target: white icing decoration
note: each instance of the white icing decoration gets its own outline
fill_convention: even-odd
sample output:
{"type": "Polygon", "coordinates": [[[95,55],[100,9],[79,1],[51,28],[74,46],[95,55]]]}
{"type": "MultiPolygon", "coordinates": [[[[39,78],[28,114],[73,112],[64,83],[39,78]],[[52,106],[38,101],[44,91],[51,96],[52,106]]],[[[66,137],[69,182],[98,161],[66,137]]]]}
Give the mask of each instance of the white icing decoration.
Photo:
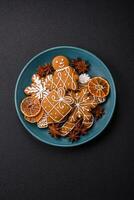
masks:
{"type": "Polygon", "coordinates": [[[45,97],[49,94],[49,90],[47,90],[45,84],[44,80],[40,78],[38,74],[34,74],[32,77],[32,82],[31,86],[26,87],[24,91],[27,95],[33,95],[39,99],[43,99],[45,97]]]}
{"type": "Polygon", "coordinates": [[[71,84],[69,85],[71,85],[71,89],[76,90],[76,85],[74,75],[75,75],[73,71],[71,70],[70,66],[69,66],[56,70],[54,76],[58,76],[55,78],[58,79],[57,83],[55,83],[52,77],[49,79],[51,83],[51,87],[57,89],[58,89],[60,82],[62,85],[59,86],[61,86],[65,88],[66,89],[68,89],[67,85],[71,84]],[[66,74],[66,78],[64,80],[63,77],[63,73],[66,74]],[[70,80],[70,84],[69,81],[69,79],[70,80]],[[68,84],[65,83],[67,83],[68,81],[68,84]]]}
{"type": "Polygon", "coordinates": [[[96,105],[96,103],[94,97],[91,97],[93,98],[87,96],[87,91],[88,90],[84,89],[79,93],[76,93],[74,97],[75,103],[75,109],[71,116],[69,118],[62,127],[61,129],[61,133],[63,133],[63,136],[68,134],[72,129],[78,121],[79,120],[77,119],[82,117],[83,121],[81,122],[84,124],[89,128],[93,125],[94,119],[94,118],[90,111],[91,111],[90,109],[91,107],[95,107],[96,105]]]}
{"type": "Polygon", "coordinates": [[[66,114],[67,115],[70,111],[72,107],[70,105],[74,103],[74,102],[73,98],[69,96],[65,96],[65,89],[63,88],[58,88],[58,90],[53,90],[52,92],[56,93],[54,94],[52,96],[50,91],[50,94],[49,98],[51,95],[51,100],[48,98],[49,97],[45,97],[43,101],[42,100],[42,106],[45,111],[47,114],[48,116],[49,114],[54,121],[56,120],[53,118],[54,117],[50,115],[53,110],[55,109],[57,115],[57,113],[60,113],[62,117],[62,119],[66,116],[64,115],[59,111],[64,109],[64,105],[66,105],[70,108],[69,109],[66,114]],[[45,108],[43,106],[43,102],[44,101],[47,100],[52,107],[49,111],[45,110],[45,108]],[[55,102],[53,106],[51,102],[52,99],[52,101],[54,101],[55,102]],[[58,109],[56,108],[57,104],[60,109],[58,109]],[[55,95],[56,94],[56,97],[55,95]]]}
{"type": "Polygon", "coordinates": [[[40,128],[44,128],[48,127],[47,116],[48,115],[44,114],[40,121],[37,123],[37,126],[40,128]]]}
{"type": "Polygon", "coordinates": [[[91,116],[90,111],[90,107],[95,107],[96,105],[95,99],[93,99],[95,98],[91,99],[86,95],[86,90],[83,90],[82,93],[82,95],[78,95],[78,93],[76,93],[75,100],[75,105],[76,107],[72,116],[72,119],[70,120],[75,121],[77,118],[77,116],[80,117],[82,116],[83,120],[83,123],[89,121],[91,116]]]}
{"type": "Polygon", "coordinates": [[[99,104],[104,103],[106,100],[105,96],[104,98],[99,97],[95,97],[99,104]]]}
{"type": "Polygon", "coordinates": [[[87,83],[90,79],[89,75],[85,73],[84,73],[80,75],[79,77],[79,81],[82,85],[83,84],[87,83]]]}

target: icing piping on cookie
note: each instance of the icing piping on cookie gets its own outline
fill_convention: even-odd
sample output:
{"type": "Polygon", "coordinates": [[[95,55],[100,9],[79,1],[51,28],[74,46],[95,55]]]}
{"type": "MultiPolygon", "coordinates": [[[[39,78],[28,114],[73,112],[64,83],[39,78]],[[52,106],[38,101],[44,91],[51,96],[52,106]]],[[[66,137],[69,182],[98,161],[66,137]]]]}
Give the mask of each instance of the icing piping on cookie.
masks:
{"type": "Polygon", "coordinates": [[[61,131],[63,134],[67,134],[68,133],[72,130],[75,125],[75,124],[78,120],[78,119],[82,118],[83,120],[83,124],[87,126],[85,127],[89,127],[88,128],[92,126],[93,122],[94,121],[93,116],[90,111],[91,111],[91,109],[96,107],[97,103],[96,103],[94,98],[91,99],[87,94],[87,90],[86,89],[82,89],[81,91],[75,94],[74,95],[75,103],[74,107],[75,107],[73,112],[66,123],[62,126],[61,131]]]}
{"type": "Polygon", "coordinates": [[[78,78],[79,78],[77,74],[73,68],[69,66],[69,61],[66,57],[62,56],[57,56],[53,59],[52,63],[53,67],[55,70],[53,77],[47,82],[47,88],[51,89],[50,90],[54,89],[58,89],[60,87],[64,87],[66,91],[67,89],[76,90],[78,86],[77,84],[78,80],[78,78]]]}
{"type": "Polygon", "coordinates": [[[74,102],[73,98],[69,96],[65,96],[65,89],[63,88],[58,88],[58,90],[52,90],[49,95],[44,98],[42,102],[42,107],[47,114],[48,115],[56,122],[59,122],[60,121],[71,111],[72,107],[70,105],[74,103],[74,102]],[[49,110],[47,107],[49,104],[49,110]]]}
{"type": "Polygon", "coordinates": [[[49,91],[50,90],[46,89],[45,83],[43,79],[40,79],[39,75],[38,74],[34,74],[32,77],[32,82],[31,86],[26,87],[24,91],[27,95],[34,95],[32,96],[39,98],[37,99],[41,99],[45,97],[49,94],[49,91]]]}

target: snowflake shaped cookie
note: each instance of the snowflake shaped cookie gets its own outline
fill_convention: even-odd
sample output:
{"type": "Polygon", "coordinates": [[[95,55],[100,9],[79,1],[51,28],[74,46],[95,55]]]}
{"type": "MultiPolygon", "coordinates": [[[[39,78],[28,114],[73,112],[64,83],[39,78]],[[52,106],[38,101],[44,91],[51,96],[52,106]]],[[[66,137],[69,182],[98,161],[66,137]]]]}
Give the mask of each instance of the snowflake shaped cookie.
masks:
{"type": "Polygon", "coordinates": [[[64,125],[62,126],[61,131],[64,135],[68,134],[74,127],[77,122],[81,117],[83,121],[83,123],[86,127],[90,128],[93,124],[94,119],[92,113],[91,115],[91,110],[97,106],[97,102],[95,100],[93,96],[89,95],[87,95],[87,90],[85,89],[83,89],[79,92],[75,93],[71,92],[70,94],[74,99],[75,103],[74,108],[74,110],[64,125]]]}
{"type": "Polygon", "coordinates": [[[24,91],[26,95],[31,95],[39,99],[43,99],[45,97],[49,94],[49,90],[47,88],[46,90],[45,80],[43,78],[39,78],[41,77],[37,74],[34,74],[32,77],[32,82],[30,86],[26,87],[24,91]]]}

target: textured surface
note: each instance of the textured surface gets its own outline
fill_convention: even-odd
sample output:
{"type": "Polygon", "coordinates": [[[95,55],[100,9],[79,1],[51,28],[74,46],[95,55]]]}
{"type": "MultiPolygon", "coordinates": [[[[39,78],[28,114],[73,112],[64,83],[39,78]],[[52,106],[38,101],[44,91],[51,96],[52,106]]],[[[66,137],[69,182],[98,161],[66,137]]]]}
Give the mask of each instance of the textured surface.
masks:
{"type": "Polygon", "coordinates": [[[42,199],[75,199],[94,200],[107,199],[111,200],[116,199],[129,200],[134,199],[133,189],[134,181],[134,161],[133,157],[134,151],[133,143],[134,139],[133,128],[133,124],[134,96],[132,92],[134,85],[133,72],[134,74],[133,43],[133,5],[128,3],[111,3],[104,1],[91,3],[85,0],[81,1],[56,1],[40,0],[36,1],[32,0],[8,1],[0,1],[0,66],[1,70],[0,77],[0,88],[1,92],[0,99],[0,112],[1,116],[0,127],[0,199],[3,200],[15,199],[13,200],[42,199]],[[111,123],[102,135],[92,142],[73,149],[62,149],[48,146],[39,142],[29,135],[20,123],[15,110],[13,97],[14,95],[14,89],[17,77],[26,62],[37,53],[47,48],[59,45],[66,45],[79,46],[94,53],[103,60],[109,67],[115,79],[118,95],[116,112],[111,123]]]}

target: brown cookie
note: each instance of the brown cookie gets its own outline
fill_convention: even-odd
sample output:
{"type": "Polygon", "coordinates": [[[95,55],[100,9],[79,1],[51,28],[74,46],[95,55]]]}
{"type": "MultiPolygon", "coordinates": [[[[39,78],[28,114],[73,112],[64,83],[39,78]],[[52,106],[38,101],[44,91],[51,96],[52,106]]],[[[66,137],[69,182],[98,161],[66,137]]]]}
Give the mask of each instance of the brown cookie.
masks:
{"type": "Polygon", "coordinates": [[[27,95],[32,95],[32,96],[37,98],[40,99],[41,99],[48,95],[49,91],[50,90],[46,89],[45,83],[45,79],[43,78],[39,78],[41,77],[37,74],[33,74],[32,78],[32,82],[31,85],[25,88],[24,93],[27,95]]]}
{"type": "Polygon", "coordinates": [[[76,122],[81,118],[83,120],[82,124],[89,128],[91,127],[94,121],[94,118],[92,114],[91,115],[91,110],[97,106],[97,104],[93,96],[87,94],[87,90],[86,89],[82,89],[81,91],[74,93],[76,92],[71,92],[70,94],[74,99],[75,103],[74,106],[74,110],[72,114],[71,114],[69,118],[63,126],[62,125],[61,131],[64,135],[68,134],[74,127],[76,122]]]}
{"type": "Polygon", "coordinates": [[[71,110],[72,109],[71,104],[73,104],[74,101],[72,97],[65,95],[65,90],[64,88],[60,88],[57,90],[52,90],[47,97],[45,97],[42,101],[42,107],[47,115],[51,117],[52,118],[54,122],[60,122],[71,110]]]}
{"type": "Polygon", "coordinates": [[[77,74],[73,68],[69,66],[69,62],[67,58],[63,56],[57,56],[53,59],[52,63],[55,70],[54,74],[48,82],[47,80],[46,88],[48,88],[50,90],[54,89],[58,89],[60,87],[64,87],[66,91],[67,90],[69,89],[72,90],[76,90],[78,87],[78,80],[79,78],[77,74]]]}

